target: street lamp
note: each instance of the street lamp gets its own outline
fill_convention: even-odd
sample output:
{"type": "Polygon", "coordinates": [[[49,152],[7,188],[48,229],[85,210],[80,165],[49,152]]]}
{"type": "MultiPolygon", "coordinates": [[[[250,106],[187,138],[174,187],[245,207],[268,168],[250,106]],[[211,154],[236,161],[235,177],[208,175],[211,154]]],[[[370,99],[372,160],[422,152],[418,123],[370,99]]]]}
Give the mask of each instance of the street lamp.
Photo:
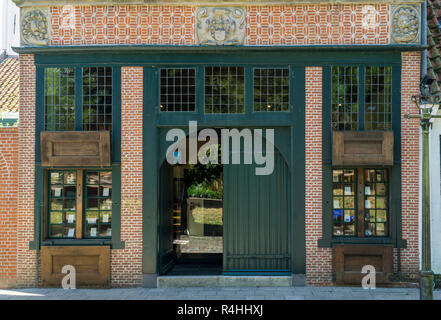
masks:
{"type": "Polygon", "coordinates": [[[420,274],[419,286],[420,290],[420,300],[433,300],[434,274],[431,268],[431,257],[430,214],[430,205],[429,162],[429,133],[432,123],[432,119],[437,118],[441,118],[441,115],[436,115],[436,110],[438,106],[438,101],[435,101],[435,97],[430,94],[430,86],[434,80],[426,75],[421,81],[420,86],[421,95],[412,96],[412,100],[417,106],[419,111],[419,115],[412,115],[408,114],[403,117],[408,118],[414,118],[420,119],[420,124],[422,133],[423,151],[422,196],[422,264],[420,274]]]}

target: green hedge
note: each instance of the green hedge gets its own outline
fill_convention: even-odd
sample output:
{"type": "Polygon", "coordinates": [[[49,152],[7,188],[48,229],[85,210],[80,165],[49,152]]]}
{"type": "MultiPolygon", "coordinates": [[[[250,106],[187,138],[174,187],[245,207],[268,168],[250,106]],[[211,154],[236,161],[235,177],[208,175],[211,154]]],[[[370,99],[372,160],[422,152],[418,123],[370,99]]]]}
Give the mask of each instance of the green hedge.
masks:
{"type": "Polygon", "coordinates": [[[206,198],[215,199],[222,199],[222,189],[218,190],[214,190],[209,187],[204,183],[199,183],[201,184],[196,184],[192,185],[187,189],[188,197],[206,198]]]}

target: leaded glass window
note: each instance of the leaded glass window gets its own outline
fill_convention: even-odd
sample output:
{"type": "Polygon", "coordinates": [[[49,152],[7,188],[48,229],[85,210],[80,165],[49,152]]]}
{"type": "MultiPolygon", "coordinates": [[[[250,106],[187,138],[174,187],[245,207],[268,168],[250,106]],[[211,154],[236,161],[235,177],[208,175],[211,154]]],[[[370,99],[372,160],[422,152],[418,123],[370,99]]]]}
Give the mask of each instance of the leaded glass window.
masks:
{"type": "Polygon", "coordinates": [[[104,237],[111,237],[112,205],[112,171],[93,171],[85,173],[86,185],[85,204],[86,202],[85,215],[85,237],[89,238],[104,237]]]}
{"type": "Polygon", "coordinates": [[[160,70],[160,111],[187,111],[194,112],[196,109],[196,72],[194,68],[166,68],[160,70]]]}
{"type": "Polygon", "coordinates": [[[87,67],[83,69],[83,130],[88,131],[94,131],[103,130],[112,131],[112,67],[87,67]]]}
{"type": "Polygon", "coordinates": [[[333,236],[355,236],[356,190],[356,169],[339,169],[337,170],[333,170],[333,197],[332,195],[333,203],[333,236]]]}
{"type": "Polygon", "coordinates": [[[390,66],[370,66],[365,68],[365,130],[391,130],[392,97],[391,92],[392,81],[391,68],[390,66]]]}
{"type": "Polygon", "coordinates": [[[289,111],[289,68],[254,68],[254,111],[289,111]]]}
{"type": "Polygon", "coordinates": [[[76,171],[49,171],[49,197],[48,201],[49,223],[49,238],[75,238],[76,234],[76,183],[76,171]]]}
{"type": "Polygon", "coordinates": [[[387,169],[364,169],[365,181],[364,199],[365,203],[365,236],[388,236],[388,173],[387,169]]]}
{"type": "Polygon", "coordinates": [[[358,121],[359,123],[358,114],[359,110],[358,99],[358,67],[354,66],[334,66],[332,69],[332,130],[358,130],[358,121]]]}
{"type": "Polygon", "coordinates": [[[244,67],[232,66],[219,67],[213,66],[211,67],[205,67],[205,113],[244,113],[245,94],[245,90],[244,67]]]}
{"type": "Polygon", "coordinates": [[[387,169],[373,168],[345,168],[345,169],[332,169],[332,206],[333,236],[338,237],[346,236],[367,237],[385,237],[389,235],[389,207],[388,176],[389,172],[387,169]]]}
{"type": "Polygon", "coordinates": [[[74,68],[45,68],[45,131],[65,131],[74,130],[75,120],[75,75],[74,68]]]}

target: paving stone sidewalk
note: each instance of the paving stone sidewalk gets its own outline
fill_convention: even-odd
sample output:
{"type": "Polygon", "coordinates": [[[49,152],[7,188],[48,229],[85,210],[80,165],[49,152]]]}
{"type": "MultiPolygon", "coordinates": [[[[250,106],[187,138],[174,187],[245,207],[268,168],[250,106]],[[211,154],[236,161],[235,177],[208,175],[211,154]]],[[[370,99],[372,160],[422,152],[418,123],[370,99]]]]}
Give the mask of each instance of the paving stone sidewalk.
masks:
{"type": "MultiPolygon", "coordinates": [[[[78,289],[72,290],[56,289],[34,288],[6,290],[0,290],[0,300],[419,300],[419,290],[414,288],[381,288],[366,290],[361,288],[349,287],[275,287],[241,288],[197,288],[158,288],[154,289],[140,288],[116,289],[78,289]]],[[[441,290],[435,290],[434,297],[437,300],[441,300],[441,290]]]]}

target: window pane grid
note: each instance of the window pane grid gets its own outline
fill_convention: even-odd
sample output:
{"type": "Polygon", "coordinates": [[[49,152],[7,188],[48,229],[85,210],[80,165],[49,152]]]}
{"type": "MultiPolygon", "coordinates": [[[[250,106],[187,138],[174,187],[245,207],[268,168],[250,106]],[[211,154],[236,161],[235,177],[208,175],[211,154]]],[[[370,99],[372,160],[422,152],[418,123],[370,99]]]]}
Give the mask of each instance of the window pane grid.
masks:
{"type": "Polygon", "coordinates": [[[205,113],[244,113],[245,92],[244,67],[228,66],[230,67],[205,67],[205,113]]]}
{"type": "Polygon", "coordinates": [[[76,171],[49,171],[49,205],[48,209],[49,215],[49,238],[75,238],[76,218],[76,171]]]}
{"type": "Polygon", "coordinates": [[[83,130],[88,131],[99,131],[103,130],[112,131],[112,67],[88,67],[83,69],[83,130]]]}
{"type": "Polygon", "coordinates": [[[185,112],[194,112],[196,109],[196,72],[194,68],[166,68],[160,70],[160,111],[185,112]]]}
{"type": "Polygon", "coordinates": [[[111,238],[112,206],[112,175],[111,171],[96,171],[94,172],[86,172],[85,176],[86,181],[85,204],[85,238],[111,238]]]}
{"type": "Polygon", "coordinates": [[[365,188],[364,192],[365,210],[365,236],[388,236],[388,184],[387,169],[364,169],[365,179],[365,188]]]}
{"type": "Polygon", "coordinates": [[[254,68],[254,111],[289,111],[289,68],[254,68]]]}
{"type": "Polygon", "coordinates": [[[392,103],[391,88],[391,66],[370,66],[366,67],[365,76],[365,122],[366,130],[391,130],[391,107],[392,103]]]}
{"type": "Polygon", "coordinates": [[[358,129],[358,67],[354,66],[333,66],[332,71],[332,130],[345,130],[349,131],[358,129]]]}
{"type": "Polygon", "coordinates": [[[332,185],[333,191],[333,201],[332,205],[333,209],[333,236],[354,236],[356,231],[355,224],[357,206],[356,208],[356,169],[337,169],[333,171],[333,181],[332,185]]]}
{"type": "Polygon", "coordinates": [[[74,68],[45,68],[45,131],[67,131],[74,130],[75,112],[75,73],[74,68]]]}

